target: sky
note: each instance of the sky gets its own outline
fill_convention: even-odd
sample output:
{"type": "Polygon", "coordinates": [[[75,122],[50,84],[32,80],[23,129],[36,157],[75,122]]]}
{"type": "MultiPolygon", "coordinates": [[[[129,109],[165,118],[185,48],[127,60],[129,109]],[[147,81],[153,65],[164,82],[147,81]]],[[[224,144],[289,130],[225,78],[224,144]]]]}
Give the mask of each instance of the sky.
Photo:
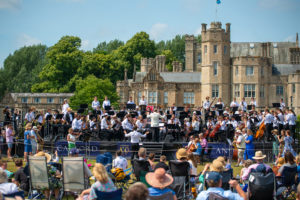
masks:
{"type": "Polygon", "coordinates": [[[91,50],[101,42],[117,39],[126,41],[132,37],[136,32],[145,31],[150,35],[150,38],[156,41],[171,39],[178,34],[201,34],[201,23],[209,24],[213,21],[221,21],[224,28],[226,23],[231,23],[231,42],[263,42],[271,41],[275,42],[286,41],[295,41],[296,36],[296,32],[300,32],[300,0],[221,0],[221,4],[217,5],[215,0],[0,0],[0,67],[3,67],[3,63],[6,57],[21,47],[36,44],[44,44],[48,46],[52,46],[63,36],[68,35],[79,36],[82,41],[82,50],[91,50]]]}

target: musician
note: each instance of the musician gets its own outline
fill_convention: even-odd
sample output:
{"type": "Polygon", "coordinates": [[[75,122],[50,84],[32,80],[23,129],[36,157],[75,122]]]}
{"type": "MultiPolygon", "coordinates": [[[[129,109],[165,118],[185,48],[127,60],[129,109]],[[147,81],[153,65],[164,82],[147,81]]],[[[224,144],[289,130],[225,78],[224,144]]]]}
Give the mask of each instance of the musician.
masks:
{"type": "Polygon", "coordinates": [[[64,102],[62,108],[62,113],[65,114],[67,113],[69,106],[67,99],[64,99],[64,102]]]}
{"type": "Polygon", "coordinates": [[[282,111],[278,108],[276,109],[278,121],[278,132],[281,133],[282,128],[283,130],[284,120],[284,116],[282,111]]]}
{"type": "Polygon", "coordinates": [[[171,109],[174,113],[177,109],[177,108],[174,102],[170,108],[170,111],[171,109]]]}
{"type": "Polygon", "coordinates": [[[208,112],[210,107],[210,103],[211,104],[209,100],[210,99],[208,95],[206,98],[206,100],[203,104],[203,110],[204,108],[205,112],[208,112]]]}
{"type": "Polygon", "coordinates": [[[209,129],[213,129],[215,125],[213,121],[213,119],[214,118],[210,117],[209,116],[208,121],[206,124],[207,130],[209,129]]]}
{"type": "Polygon", "coordinates": [[[218,98],[218,100],[216,104],[217,105],[223,105],[219,107],[221,108],[218,108],[219,115],[220,113],[222,115],[223,114],[224,104],[222,101],[222,98],[218,98]]]}
{"type": "Polygon", "coordinates": [[[252,97],[250,102],[250,106],[251,104],[253,108],[253,106],[256,107],[257,105],[255,100],[256,99],[252,97]]]}
{"type": "Polygon", "coordinates": [[[124,130],[128,133],[132,131],[133,130],[133,126],[134,126],[133,120],[130,114],[128,114],[124,117],[126,118],[122,121],[122,126],[124,130]]]}
{"type": "Polygon", "coordinates": [[[157,109],[155,109],[153,113],[150,114],[148,111],[147,118],[148,118],[152,119],[151,120],[151,124],[152,134],[153,138],[152,136],[153,141],[159,142],[159,119],[163,118],[165,117],[159,114],[157,109]]]}
{"type": "Polygon", "coordinates": [[[105,112],[104,116],[101,121],[101,132],[105,134],[105,136],[104,137],[108,139],[109,142],[113,137],[113,133],[112,128],[110,121],[110,116],[106,113],[105,112]]]}
{"type": "Polygon", "coordinates": [[[31,107],[28,112],[27,114],[26,112],[25,119],[26,121],[27,119],[27,123],[29,123],[33,122],[35,118],[35,113],[34,115],[35,108],[33,107],[31,107]]]}
{"type": "Polygon", "coordinates": [[[67,111],[64,116],[64,119],[67,124],[71,125],[74,118],[74,113],[73,113],[71,108],[69,107],[68,106],[67,111]]]}
{"type": "Polygon", "coordinates": [[[100,103],[97,98],[97,96],[95,96],[93,102],[92,101],[92,106],[93,110],[96,110],[98,106],[99,107],[100,107],[100,103]]]}
{"type": "Polygon", "coordinates": [[[44,116],[45,119],[47,119],[47,117],[51,115],[51,109],[47,109],[47,111],[45,115],[44,116]]]}
{"type": "Polygon", "coordinates": [[[233,108],[238,108],[239,106],[238,101],[237,103],[236,98],[233,98],[233,100],[230,104],[230,106],[233,110],[233,108]]]}
{"type": "Polygon", "coordinates": [[[296,115],[292,109],[290,109],[287,116],[287,120],[290,132],[291,137],[295,138],[293,139],[297,138],[295,136],[296,120],[297,119],[296,115]]]}
{"type": "Polygon", "coordinates": [[[139,132],[143,132],[144,130],[145,124],[143,118],[142,114],[141,116],[140,114],[137,119],[135,125],[139,128],[137,129],[139,132]]]}
{"type": "Polygon", "coordinates": [[[106,95],[102,105],[103,109],[105,109],[105,106],[111,106],[110,101],[110,99],[109,101],[107,96],[106,95]]]}
{"type": "Polygon", "coordinates": [[[127,104],[134,104],[134,102],[131,96],[130,96],[128,101],[127,104]]]}
{"type": "Polygon", "coordinates": [[[81,131],[89,130],[87,129],[89,128],[88,125],[89,125],[87,121],[87,117],[83,115],[82,115],[80,120],[81,124],[81,131]]]}
{"type": "Polygon", "coordinates": [[[121,130],[122,130],[122,125],[120,121],[119,120],[116,115],[114,115],[111,120],[111,125],[113,130],[115,134],[116,139],[119,139],[117,140],[122,141],[124,139],[124,135],[121,130]]]}
{"type": "Polygon", "coordinates": [[[81,129],[81,123],[82,123],[80,118],[81,118],[80,114],[77,114],[75,118],[73,119],[72,124],[72,128],[74,132],[79,132],[81,129]]]}
{"type": "Polygon", "coordinates": [[[196,115],[193,115],[192,120],[192,124],[193,132],[197,134],[199,133],[200,128],[200,124],[196,115]]]}
{"type": "Polygon", "coordinates": [[[146,99],[145,101],[145,96],[143,95],[140,100],[139,102],[139,106],[147,106],[148,104],[146,99]]]}
{"type": "Polygon", "coordinates": [[[224,134],[226,130],[226,122],[222,116],[218,116],[218,120],[217,124],[221,125],[220,126],[220,127],[216,134],[217,134],[218,140],[221,141],[224,139],[224,134]]]}
{"type": "Polygon", "coordinates": [[[283,98],[281,98],[280,101],[280,109],[283,110],[286,106],[283,100],[283,98]]]}
{"type": "Polygon", "coordinates": [[[241,103],[240,101],[240,106],[242,110],[246,112],[247,110],[247,104],[244,97],[243,96],[241,103]]]}
{"type": "Polygon", "coordinates": [[[90,121],[89,126],[91,131],[94,131],[98,130],[98,126],[97,119],[95,116],[93,116],[90,121]]]}
{"type": "Polygon", "coordinates": [[[272,125],[274,120],[274,116],[270,113],[269,109],[266,109],[265,112],[265,121],[264,121],[266,128],[266,132],[267,140],[270,141],[271,141],[272,137],[272,132],[271,134],[272,129],[272,125]]]}

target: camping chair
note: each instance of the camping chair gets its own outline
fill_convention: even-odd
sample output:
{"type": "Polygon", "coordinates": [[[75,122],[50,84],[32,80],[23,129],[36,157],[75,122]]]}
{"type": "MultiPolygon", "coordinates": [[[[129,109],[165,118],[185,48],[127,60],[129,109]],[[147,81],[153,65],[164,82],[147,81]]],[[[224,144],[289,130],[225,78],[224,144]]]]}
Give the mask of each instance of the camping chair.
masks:
{"type": "Polygon", "coordinates": [[[166,200],[173,199],[173,195],[172,192],[168,192],[164,194],[159,196],[149,196],[149,198],[147,199],[152,200],[166,200]]]}
{"type": "Polygon", "coordinates": [[[208,200],[228,200],[228,198],[223,197],[220,195],[216,193],[210,192],[209,195],[208,200]]]}
{"type": "Polygon", "coordinates": [[[171,173],[174,179],[173,183],[171,186],[172,188],[175,192],[178,199],[185,199],[187,196],[186,192],[187,194],[186,188],[188,188],[188,194],[190,194],[190,165],[187,161],[183,162],[175,161],[174,160],[169,162],[169,165],[171,173]]]}
{"type": "Polygon", "coordinates": [[[278,189],[276,193],[278,198],[287,198],[292,195],[293,199],[296,198],[296,183],[297,167],[292,167],[284,166],[281,176],[277,176],[276,178],[278,183],[277,187],[278,189]]]}
{"type": "Polygon", "coordinates": [[[225,190],[229,190],[230,188],[229,182],[233,177],[233,169],[229,169],[229,170],[221,172],[220,174],[222,175],[222,188],[225,190]]]}
{"type": "Polygon", "coordinates": [[[35,199],[42,195],[41,190],[48,189],[50,190],[49,200],[51,197],[51,190],[50,186],[48,173],[47,166],[46,157],[40,157],[32,156],[28,156],[29,169],[30,187],[29,192],[29,196],[33,197],[33,190],[36,190],[40,192],[40,194],[39,194],[32,199],[35,199]]]}
{"type": "Polygon", "coordinates": [[[85,184],[84,161],[83,157],[63,157],[62,161],[63,171],[63,191],[62,196],[66,192],[71,192],[77,194],[78,194],[85,189],[85,184]]]}
{"type": "Polygon", "coordinates": [[[247,190],[251,192],[248,192],[249,200],[260,200],[273,199],[275,192],[276,189],[275,184],[276,184],[275,180],[275,176],[273,172],[268,173],[258,172],[251,172],[249,175],[249,190],[247,190]]]}
{"type": "Polygon", "coordinates": [[[97,200],[122,200],[122,191],[123,191],[121,188],[117,190],[112,192],[102,192],[95,189],[94,189],[97,196],[97,200]]]}
{"type": "Polygon", "coordinates": [[[140,181],[141,172],[143,171],[145,172],[149,172],[150,170],[150,163],[148,161],[144,160],[142,160],[134,159],[133,162],[133,168],[134,174],[138,182],[139,181],[140,181]]]}
{"type": "Polygon", "coordinates": [[[121,188],[125,191],[127,191],[129,187],[130,176],[132,173],[132,168],[127,168],[124,172],[126,176],[125,178],[121,180],[117,180],[115,176],[114,175],[110,173],[108,173],[112,175],[111,177],[114,182],[114,183],[117,188],[121,188]]]}

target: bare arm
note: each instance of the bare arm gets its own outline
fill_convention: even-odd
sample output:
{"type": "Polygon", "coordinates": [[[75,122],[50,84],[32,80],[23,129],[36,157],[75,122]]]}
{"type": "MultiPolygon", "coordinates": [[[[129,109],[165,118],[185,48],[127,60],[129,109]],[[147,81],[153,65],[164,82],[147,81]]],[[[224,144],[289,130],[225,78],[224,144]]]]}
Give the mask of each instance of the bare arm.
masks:
{"type": "Polygon", "coordinates": [[[230,180],[229,183],[231,187],[235,188],[238,194],[245,200],[247,200],[247,196],[246,194],[242,189],[236,180],[230,180]]]}

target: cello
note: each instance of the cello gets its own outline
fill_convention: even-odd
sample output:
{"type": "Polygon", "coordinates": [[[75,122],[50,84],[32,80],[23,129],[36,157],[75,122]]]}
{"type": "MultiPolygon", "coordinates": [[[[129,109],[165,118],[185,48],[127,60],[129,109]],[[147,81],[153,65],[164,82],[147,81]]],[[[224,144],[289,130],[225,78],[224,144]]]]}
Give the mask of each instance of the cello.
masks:
{"type": "Polygon", "coordinates": [[[266,127],[265,128],[265,124],[263,120],[261,124],[259,127],[259,128],[256,133],[255,138],[257,139],[263,137],[264,132],[266,127]]]}

